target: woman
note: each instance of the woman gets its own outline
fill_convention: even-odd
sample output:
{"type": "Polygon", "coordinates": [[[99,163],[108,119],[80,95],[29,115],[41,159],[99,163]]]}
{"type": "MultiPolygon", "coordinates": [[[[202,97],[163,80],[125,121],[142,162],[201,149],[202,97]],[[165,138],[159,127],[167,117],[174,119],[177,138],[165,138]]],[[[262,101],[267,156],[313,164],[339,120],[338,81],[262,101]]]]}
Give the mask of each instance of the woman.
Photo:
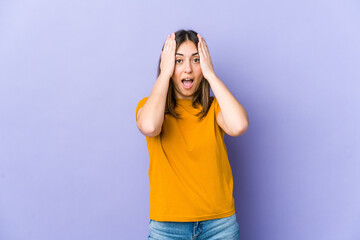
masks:
{"type": "Polygon", "coordinates": [[[158,77],[149,96],[139,101],[136,110],[137,127],[146,138],[150,161],[149,170],[150,192],[150,233],[147,239],[239,239],[239,228],[236,218],[233,194],[233,177],[227,154],[224,138],[225,133],[231,136],[240,136],[247,130],[249,122],[246,111],[217,76],[214,71],[208,48],[203,38],[193,30],[180,30],[168,36],[162,50],[159,62],[158,77]],[[213,91],[215,97],[210,97],[210,86],[213,91]]]}

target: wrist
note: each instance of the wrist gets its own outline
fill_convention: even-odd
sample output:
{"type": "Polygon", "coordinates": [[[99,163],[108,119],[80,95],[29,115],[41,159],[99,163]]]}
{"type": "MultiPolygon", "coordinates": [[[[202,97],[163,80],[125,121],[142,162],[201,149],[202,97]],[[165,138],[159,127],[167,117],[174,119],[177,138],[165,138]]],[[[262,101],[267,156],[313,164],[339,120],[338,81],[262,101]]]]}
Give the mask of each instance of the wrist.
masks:
{"type": "Polygon", "coordinates": [[[214,72],[212,73],[211,73],[204,75],[204,77],[206,80],[211,81],[216,78],[217,78],[216,74],[214,72]]]}
{"type": "Polygon", "coordinates": [[[158,78],[160,78],[170,80],[170,79],[172,76],[172,74],[164,73],[166,72],[161,72],[158,78]]]}

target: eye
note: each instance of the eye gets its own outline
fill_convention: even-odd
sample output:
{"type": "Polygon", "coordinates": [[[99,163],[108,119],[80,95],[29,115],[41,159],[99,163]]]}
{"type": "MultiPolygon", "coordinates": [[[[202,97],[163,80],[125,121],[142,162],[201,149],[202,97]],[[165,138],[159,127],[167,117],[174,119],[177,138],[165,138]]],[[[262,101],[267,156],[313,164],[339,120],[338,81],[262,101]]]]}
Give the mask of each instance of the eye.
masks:
{"type": "Polygon", "coordinates": [[[180,59],[176,59],[176,63],[179,63],[183,60],[180,59]]]}
{"type": "Polygon", "coordinates": [[[200,60],[199,58],[195,58],[194,61],[195,62],[197,63],[201,61],[200,60]]]}

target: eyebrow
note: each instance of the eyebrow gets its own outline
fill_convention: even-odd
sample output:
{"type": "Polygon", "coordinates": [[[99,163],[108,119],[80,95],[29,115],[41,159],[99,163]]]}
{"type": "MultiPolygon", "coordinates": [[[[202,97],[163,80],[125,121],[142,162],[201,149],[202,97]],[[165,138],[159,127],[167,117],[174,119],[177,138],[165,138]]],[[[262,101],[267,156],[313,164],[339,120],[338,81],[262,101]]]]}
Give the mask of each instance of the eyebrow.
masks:
{"type": "MultiPolygon", "coordinates": [[[[185,56],[181,53],[176,53],[176,55],[185,56]]],[[[197,55],[198,55],[198,52],[194,53],[193,52],[192,56],[197,55]]]]}

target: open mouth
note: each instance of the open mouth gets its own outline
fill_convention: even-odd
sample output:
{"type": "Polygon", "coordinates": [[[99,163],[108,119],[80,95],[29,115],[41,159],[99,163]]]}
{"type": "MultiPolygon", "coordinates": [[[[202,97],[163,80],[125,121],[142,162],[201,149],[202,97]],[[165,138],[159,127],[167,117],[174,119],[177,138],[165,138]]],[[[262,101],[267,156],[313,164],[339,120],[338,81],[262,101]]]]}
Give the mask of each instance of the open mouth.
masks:
{"type": "Polygon", "coordinates": [[[185,89],[190,89],[192,87],[193,83],[193,79],[185,79],[181,80],[183,85],[185,89]]]}

